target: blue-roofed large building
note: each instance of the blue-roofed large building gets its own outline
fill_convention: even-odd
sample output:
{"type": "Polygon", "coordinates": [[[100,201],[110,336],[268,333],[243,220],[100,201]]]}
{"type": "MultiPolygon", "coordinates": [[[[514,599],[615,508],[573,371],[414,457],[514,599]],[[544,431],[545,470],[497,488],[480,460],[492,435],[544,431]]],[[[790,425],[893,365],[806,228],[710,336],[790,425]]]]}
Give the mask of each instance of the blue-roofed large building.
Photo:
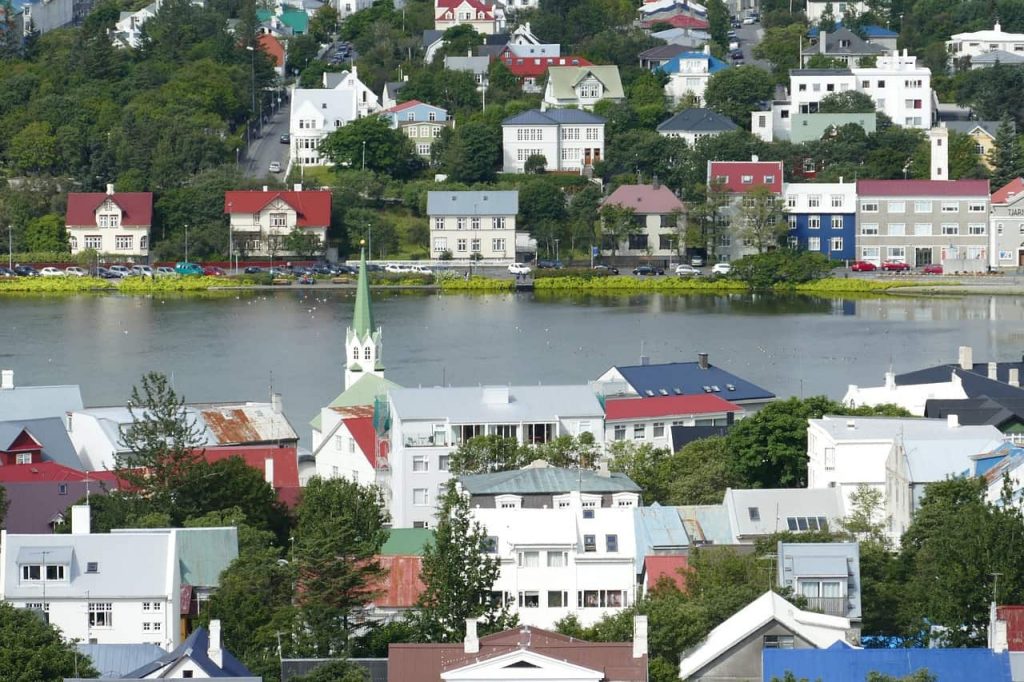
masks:
{"type": "Polygon", "coordinates": [[[502,120],[503,142],[503,173],[523,173],[526,161],[532,156],[544,156],[546,171],[568,171],[583,172],[605,157],[605,118],[581,109],[549,109],[545,111],[533,109],[502,120]]]}
{"type": "Polygon", "coordinates": [[[650,364],[645,357],[640,365],[612,367],[599,377],[596,382],[605,397],[622,396],[651,397],[675,395],[714,394],[743,407],[746,412],[756,411],[776,398],[775,394],[712,364],[707,353],[698,353],[698,362],[681,362],[650,364]]]}
{"type": "Polygon", "coordinates": [[[655,69],[669,76],[669,80],[665,87],[665,94],[672,99],[673,105],[677,105],[687,97],[692,96],[698,106],[704,106],[704,95],[710,76],[729,67],[727,63],[711,55],[708,46],[701,52],[684,52],[674,57],[655,69]]]}
{"type": "Polygon", "coordinates": [[[986,648],[960,649],[931,648],[927,649],[857,649],[838,643],[826,649],[801,649],[766,648],[763,652],[762,681],[767,682],[781,678],[791,671],[796,679],[823,680],[830,682],[862,682],[873,672],[886,674],[896,678],[904,678],[924,668],[938,680],[984,680],[988,682],[1011,682],[1010,652],[996,653],[986,648]]]}

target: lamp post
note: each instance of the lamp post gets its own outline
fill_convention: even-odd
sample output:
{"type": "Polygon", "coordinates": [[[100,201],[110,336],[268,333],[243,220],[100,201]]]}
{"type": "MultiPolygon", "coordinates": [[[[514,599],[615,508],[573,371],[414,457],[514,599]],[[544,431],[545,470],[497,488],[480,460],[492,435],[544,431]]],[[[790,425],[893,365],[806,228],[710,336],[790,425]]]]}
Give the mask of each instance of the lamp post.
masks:
{"type": "MultiPolygon", "coordinates": [[[[229,236],[229,268],[230,270],[234,262],[233,255],[233,232],[230,221],[230,217],[232,214],[233,202],[229,202],[228,206],[229,222],[228,226],[229,236]]],[[[237,274],[237,266],[235,266],[233,274],[237,274]]]]}
{"type": "Polygon", "coordinates": [[[187,223],[184,225],[185,231],[185,263],[189,262],[188,251],[188,231],[189,227],[187,223]]]}
{"type": "Polygon", "coordinates": [[[365,171],[365,167],[366,147],[366,140],[362,141],[362,170],[365,171]]]}
{"type": "Polygon", "coordinates": [[[372,224],[367,223],[367,252],[369,253],[371,261],[373,259],[372,244],[372,224]]]}
{"type": "Polygon", "coordinates": [[[13,224],[9,224],[8,232],[9,234],[9,259],[8,257],[9,263],[8,268],[13,270],[13,224]]]}
{"type": "Polygon", "coordinates": [[[246,50],[250,51],[251,57],[251,110],[254,115],[256,112],[255,85],[255,47],[252,45],[248,45],[246,50]]]}
{"type": "Polygon", "coordinates": [[[556,263],[559,259],[559,243],[560,239],[556,238],[554,239],[556,250],[556,258],[555,256],[556,263]]]}

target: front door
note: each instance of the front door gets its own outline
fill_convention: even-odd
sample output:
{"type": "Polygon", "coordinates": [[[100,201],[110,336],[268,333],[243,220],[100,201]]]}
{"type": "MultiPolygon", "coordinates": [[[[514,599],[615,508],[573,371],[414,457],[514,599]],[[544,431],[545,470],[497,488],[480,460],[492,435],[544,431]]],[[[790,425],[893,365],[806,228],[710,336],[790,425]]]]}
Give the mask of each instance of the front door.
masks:
{"type": "Polygon", "coordinates": [[[932,264],[932,248],[915,248],[915,266],[920,267],[926,266],[932,264]]]}
{"type": "Polygon", "coordinates": [[[1020,248],[1018,254],[1018,266],[1023,267],[1024,267],[1024,248],[1020,248]]]}

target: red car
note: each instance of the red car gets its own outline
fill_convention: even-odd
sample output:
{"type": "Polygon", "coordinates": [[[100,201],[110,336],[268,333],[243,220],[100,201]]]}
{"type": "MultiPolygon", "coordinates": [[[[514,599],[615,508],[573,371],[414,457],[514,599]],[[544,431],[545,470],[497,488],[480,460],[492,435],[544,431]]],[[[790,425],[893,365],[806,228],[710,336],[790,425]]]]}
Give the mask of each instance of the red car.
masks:
{"type": "Polygon", "coordinates": [[[865,261],[854,261],[850,267],[851,271],[858,272],[871,272],[877,270],[877,266],[871,262],[865,261]]]}
{"type": "Polygon", "coordinates": [[[888,260],[882,263],[882,269],[885,271],[891,271],[896,272],[909,271],[911,268],[907,263],[893,260],[888,260]]]}
{"type": "Polygon", "coordinates": [[[226,275],[225,271],[219,267],[215,266],[203,266],[203,274],[207,276],[222,276],[226,275]]]}
{"type": "Polygon", "coordinates": [[[939,275],[943,274],[943,266],[940,264],[932,264],[926,265],[923,269],[923,274],[934,274],[939,275]]]}

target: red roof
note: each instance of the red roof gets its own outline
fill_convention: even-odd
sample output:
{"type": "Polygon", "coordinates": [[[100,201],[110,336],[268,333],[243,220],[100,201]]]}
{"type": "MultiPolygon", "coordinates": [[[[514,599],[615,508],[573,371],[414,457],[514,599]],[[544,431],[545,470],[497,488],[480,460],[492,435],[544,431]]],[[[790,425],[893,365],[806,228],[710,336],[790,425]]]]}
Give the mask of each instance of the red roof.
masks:
{"type": "Polygon", "coordinates": [[[1014,606],[1001,606],[997,607],[997,618],[1006,622],[1007,630],[1007,639],[1009,651],[1016,652],[1024,651],[1024,606],[1016,605],[1014,606]]]}
{"type": "Polygon", "coordinates": [[[261,34],[258,39],[260,49],[270,56],[273,60],[275,67],[280,67],[284,66],[285,60],[285,51],[284,47],[278,39],[272,35],[268,34],[261,34]]]}
{"type": "Polygon", "coordinates": [[[579,56],[541,57],[519,57],[506,52],[500,57],[512,74],[518,77],[538,77],[546,73],[550,66],[589,66],[593,64],[588,60],[579,56]]]}
{"type": "Polygon", "coordinates": [[[372,416],[367,416],[355,417],[343,419],[345,426],[371,465],[376,468],[376,447],[375,449],[376,435],[372,416]]]}
{"type": "Polygon", "coordinates": [[[953,196],[960,197],[967,196],[988,198],[990,190],[988,180],[858,180],[857,185],[857,192],[860,198],[879,196],[903,196],[910,197],[953,196]]]}
{"type": "Polygon", "coordinates": [[[415,606],[425,586],[420,576],[422,565],[422,557],[416,556],[389,556],[376,557],[380,564],[385,570],[385,574],[375,586],[374,591],[379,593],[373,600],[374,606],[389,608],[410,608],[415,606]]]}
{"type": "Polygon", "coordinates": [[[116,478],[113,473],[108,471],[94,472],[82,472],[52,461],[45,461],[29,465],[0,466],[0,483],[15,483],[57,481],[86,481],[84,480],[115,482],[116,478]]]}
{"type": "Polygon", "coordinates": [[[524,626],[479,638],[479,653],[465,654],[463,642],[431,644],[415,644],[397,643],[389,645],[388,682],[437,682],[443,673],[520,650],[528,650],[537,654],[603,672],[603,679],[619,682],[647,682],[648,655],[633,658],[633,646],[631,642],[588,642],[531,626],[524,626]]]}
{"type": "Polygon", "coordinates": [[[644,558],[644,567],[645,583],[648,590],[654,588],[663,577],[672,580],[679,589],[685,591],[686,587],[686,574],[689,570],[688,559],[686,555],[649,555],[644,558]]]}
{"type": "MultiPolygon", "coordinates": [[[[649,20],[642,22],[643,28],[649,28],[656,24],[668,24],[676,28],[705,30],[709,28],[709,24],[707,21],[683,14],[679,14],[671,17],[659,19],[649,20]]],[[[651,0],[652,2],[659,0],[651,0]]]]}
{"type": "Polygon", "coordinates": [[[714,394],[695,394],[676,396],[660,396],[645,398],[608,399],[605,405],[607,421],[716,413],[742,412],[742,408],[714,394]]]}
{"type": "Polygon", "coordinates": [[[760,187],[768,187],[773,193],[781,193],[783,180],[783,165],[781,161],[708,161],[708,183],[721,183],[725,191],[731,193],[745,193],[760,187]],[[743,181],[749,178],[749,182],[743,181]]]}
{"type": "Polygon", "coordinates": [[[673,192],[663,185],[659,185],[656,189],[653,185],[621,185],[603,201],[602,205],[612,204],[632,208],[636,214],[667,214],[676,211],[685,211],[685,206],[673,192]]]}
{"type": "Polygon", "coordinates": [[[1017,177],[993,193],[991,199],[991,204],[1005,204],[1022,193],[1024,193],[1024,178],[1017,177]]]}
{"type": "Polygon", "coordinates": [[[297,214],[299,227],[320,227],[329,225],[331,213],[331,192],[321,190],[287,191],[271,190],[267,191],[253,190],[255,191],[229,191],[225,193],[225,213],[259,213],[274,200],[280,199],[295,210],[297,214]]]}
{"type": "Polygon", "coordinates": [[[206,447],[205,452],[205,457],[208,462],[215,462],[234,456],[241,456],[248,465],[266,474],[266,460],[273,459],[273,486],[276,490],[299,487],[297,453],[294,444],[285,447],[269,446],[222,446],[206,447]]]}
{"type": "Polygon", "coordinates": [[[486,13],[486,18],[493,18],[493,6],[477,0],[435,0],[435,11],[438,9],[454,9],[466,4],[475,9],[486,13]]]}
{"type": "Polygon", "coordinates": [[[424,104],[421,101],[413,99],[396,105],[387,109],[383,110],[382,114],[383,113],[396,113],[408,108],[422,104],[424,104]]]}
{"type": "Polygon", "coordinates": [[[66,226],[96,226],[96,210],[109,198],[122,210],[121,222],[122,226],[139,227],[149,227],[152,223],[153,193],[149,192],[116,192],[110,195],[101,192],[93,193],[77,193],[73,192],[68,194],[68,200],[66,226]]]}

